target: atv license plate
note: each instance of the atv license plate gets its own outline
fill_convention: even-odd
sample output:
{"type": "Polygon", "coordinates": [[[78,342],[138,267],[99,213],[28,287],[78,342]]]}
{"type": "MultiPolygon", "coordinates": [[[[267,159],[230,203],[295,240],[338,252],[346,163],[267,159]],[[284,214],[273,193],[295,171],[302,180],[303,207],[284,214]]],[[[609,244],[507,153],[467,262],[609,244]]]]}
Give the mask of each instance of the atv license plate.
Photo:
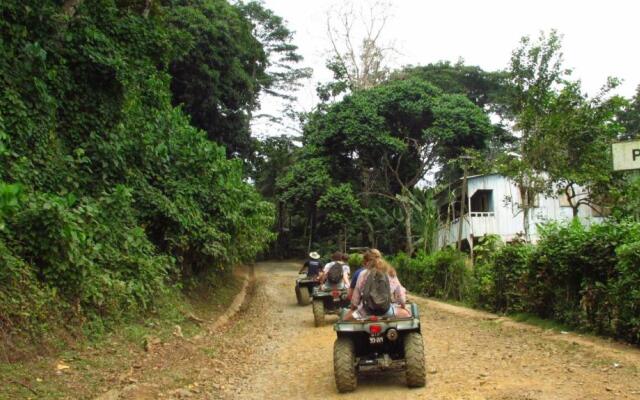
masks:
{"type": "Polygon", "coordinates": [[[379,336],[370,336],[369,338],[370,344],[379,344],[383,343],[383,337],[379,336]]]}

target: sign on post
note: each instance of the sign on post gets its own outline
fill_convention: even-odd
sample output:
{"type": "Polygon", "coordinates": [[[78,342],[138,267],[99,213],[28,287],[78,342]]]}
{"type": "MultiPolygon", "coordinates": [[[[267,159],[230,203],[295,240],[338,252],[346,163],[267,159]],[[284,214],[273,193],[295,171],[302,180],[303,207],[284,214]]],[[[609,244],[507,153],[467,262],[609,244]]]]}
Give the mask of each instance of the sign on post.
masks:
{"type": "Polygon", "coordinates": [[[615,143],[612,144],[613,160],[613,168],[615,171],[640,169],[640,140],[635,141],[631,141],[615,143]]]}

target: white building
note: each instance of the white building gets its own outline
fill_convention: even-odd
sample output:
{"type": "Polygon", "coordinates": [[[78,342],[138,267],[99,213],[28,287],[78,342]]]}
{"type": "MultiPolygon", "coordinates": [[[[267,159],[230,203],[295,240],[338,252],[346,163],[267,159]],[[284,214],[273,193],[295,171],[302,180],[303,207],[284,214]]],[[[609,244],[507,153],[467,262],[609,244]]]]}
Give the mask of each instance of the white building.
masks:
{"type": "MultiPolygon", "coordinates": [[[[468,177],[465,212],[460,223],[460,208],[461,185],[453,190],[454,195],[448,195],[447,191],[440,193],[437,198],[439,210],[439,225],[437,241],[438,249],[458,242],[460,224],[462,222],[462,233],[463,247],[468,248],[478,243],[479,239],[488,234],[495,234],[500,236],[504,242],[508,242],[524,234],[524,224],[519,190],[513,181],[499,174],[489,174],[468,177]],[[450,197],[456,197],[453,201],[450,197]]],[[[534,206],[530,211],[529,219],[529,232],[531,241],[536,242],[538,237],[536,224],[548,221],[569,220],[573,217],[572,210],[565,196],[555,197],[547,197],[540,195],[536,200],[534,206]]],[[[583,205],[579,209],[578,217],[586,224],[602,219],[602,215],[594,211],[589,206],[583,205]]]]}

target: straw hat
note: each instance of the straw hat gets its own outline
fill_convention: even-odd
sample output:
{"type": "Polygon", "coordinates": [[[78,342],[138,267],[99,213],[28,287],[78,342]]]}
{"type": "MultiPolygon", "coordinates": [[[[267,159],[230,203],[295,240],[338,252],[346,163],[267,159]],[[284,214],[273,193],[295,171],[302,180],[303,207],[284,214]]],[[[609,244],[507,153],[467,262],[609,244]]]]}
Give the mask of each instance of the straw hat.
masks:
{"type": "Polygon", "coordinates": [[[311,252],[310,254],[309,252],[309,257],[316,260],[320,258],[320,255],[316,252],[311,252]]]}

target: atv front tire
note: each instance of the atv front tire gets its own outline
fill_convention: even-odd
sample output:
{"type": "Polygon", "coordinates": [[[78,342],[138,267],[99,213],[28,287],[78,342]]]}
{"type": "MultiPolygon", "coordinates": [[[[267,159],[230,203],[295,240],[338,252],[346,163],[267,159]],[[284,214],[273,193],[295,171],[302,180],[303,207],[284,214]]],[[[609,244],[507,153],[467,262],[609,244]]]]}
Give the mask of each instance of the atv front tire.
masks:
{"type": "Polygon", "coordinates": [[[354,345],[351,339],[345,338],[338,338],[334,343],[334,374],[337,390],[342,393],[356,390],[357,384],[357,379],[355,355],[354,345]]]}
{"type": "Polygon", "coordinates": [[[416,332],[411,332],[406,335],[404,339],[404,349],[406,364],[406,379],[408,387],[422,387],[426,385],[425,357],[424,350],[424,342],[421,334],[416,332]]]}
{"type": "Polygon", "coordinates": [[[324,323],[324,302],[321,300],[314,300],[312,306],[313,304],[313,308],[314,322],[316,327],[321,327],[324,323]]]}
{"type": "Polygon", "coordinates": [[[308,287],[300,287],[302,288],[298,288],[300,294],[299,299],[298,301],[300,305],[308,305],[310,302],[310,292],[308,287]]]}

